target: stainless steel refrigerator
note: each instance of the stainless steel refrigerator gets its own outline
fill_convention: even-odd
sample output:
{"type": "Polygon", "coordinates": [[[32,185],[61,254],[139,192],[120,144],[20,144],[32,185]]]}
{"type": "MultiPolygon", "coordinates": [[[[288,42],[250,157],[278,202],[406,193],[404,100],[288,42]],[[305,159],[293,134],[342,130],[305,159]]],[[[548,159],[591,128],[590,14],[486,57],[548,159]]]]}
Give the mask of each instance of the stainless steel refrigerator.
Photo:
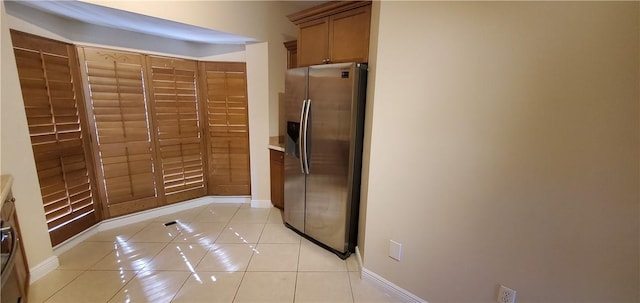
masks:
{"type": "Polygon", "coordinates": [[[285,85],[285,116],[286,124],[285,147],[285,176],[284,211],[285,225],[344,259],[354,251],[357,239],[357,234],[360,188],[367,68],[367,64],[351,63],[320,65],[287,70],[285,85]]]}

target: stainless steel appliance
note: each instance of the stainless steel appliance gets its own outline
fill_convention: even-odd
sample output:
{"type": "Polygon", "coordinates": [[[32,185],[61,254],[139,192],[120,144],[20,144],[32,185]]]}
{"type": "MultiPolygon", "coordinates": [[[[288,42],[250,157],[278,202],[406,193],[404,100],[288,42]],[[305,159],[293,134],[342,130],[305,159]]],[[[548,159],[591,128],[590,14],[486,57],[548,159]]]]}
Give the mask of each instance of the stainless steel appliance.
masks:
{"type": "Polygon", "coordinates": [[[285,148],[285,177],[284,214],[286,226],[294,230],[316,243],[328,249],[344,259],[353,252],[356,244],[360,190],[360,185],[367,65],[354,63],[320,65],[287,70],[285,85],[285,115],[286,123],[285,148]]]}

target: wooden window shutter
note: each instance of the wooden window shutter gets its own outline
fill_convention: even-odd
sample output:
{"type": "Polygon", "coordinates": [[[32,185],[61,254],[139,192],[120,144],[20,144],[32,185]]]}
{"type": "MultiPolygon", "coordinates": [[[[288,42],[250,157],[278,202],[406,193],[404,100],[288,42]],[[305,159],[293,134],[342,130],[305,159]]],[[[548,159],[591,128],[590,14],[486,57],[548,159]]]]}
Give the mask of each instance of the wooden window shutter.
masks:
{"type": "Polygon", "coordinates": [[[208,137],[209,167],[209,194],[216,195],[251,195],[249,144],[248,108],[246,81],[246,64],[241,62],[201,62],[201,78],[206,83],[205,88],[208,137]]]}
{"type": "Polygon", "coordinates": [[[45,212],[46,220],[53,246],[58,244],[98,222],[100,215],[95,208],[94,201],[93,171],[90,158],[89,141],[82,100],[82,90],[79,81],[77,57],[73,46],[68,44],[12,30],[11,33],[24,103],[45,212]]]}
{"type": "Polygon", "coordinates": [[[201,114],[199,110],[196,85],[198,70],[198,66],[196,61],[162,57],[148,56],[147,61],[149,69],[150,87],[151,92],[150,97],[155,113],[154,120],[157,144],[157,154],[160,161],[160,171],[162,176],[166,202],[171,203],[182,201],[206,195],[205,170],[205,150],[204,140],[201,129],[201,114]]]}
{"type": "Polygon", "coordinates": [[[104,199],[109,218],[155,207],[162,204],[158,197],[163,197],[162,187],[157,188],[154,142],[154,135],[151,130],[145,79],[145,62],[143,55],[96,48],[78,47],[78,51],[82,65],[83,78],[89,96],[87,104],[93,133],[96,139],[94,146],[97,152],[95,156],[98,168],[98,177],[102,182],[100,192],[104,199]]]}

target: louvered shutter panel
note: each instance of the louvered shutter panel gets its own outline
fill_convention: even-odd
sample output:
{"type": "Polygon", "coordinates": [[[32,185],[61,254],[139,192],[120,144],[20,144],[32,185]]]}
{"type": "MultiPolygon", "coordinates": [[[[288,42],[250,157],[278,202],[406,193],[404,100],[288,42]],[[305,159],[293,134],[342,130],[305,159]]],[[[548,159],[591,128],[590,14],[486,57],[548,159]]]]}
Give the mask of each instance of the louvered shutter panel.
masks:
{"type": "Polygon", "coordinates": [[[249,144],[248,109],[246,82],[246,64],[239,62],[207,62],[202,64],[203,68],[203,77],[206,84],[207,123],[209,140],[209,193],[215,195],[251,195],[249,144]]]}
{"type": "Polygon", "coordinates": [[[87,83],[90,98],[88,106],[94,134],[96,138],[95,146],[98,152],[97,156],[100,168],[98,177],[103,181],[101,192],[106,202],[109,216],[112,217],[155,207],[160,204],[157,197],[163,197],[162,192],[158,193],[156,188],[155,161],[152,136],[150,131],[147,96],[145,90],[144,72],[145,68],[144,57],[139,54],[85,47],[78,48],[82,64],[83,78],[87,83]]]}
{"type": "Polygon", "coordinates": [[[74,47],[68,44],[11,30],[11,33],[22,92],[46,218],[52,243],[56,245],[96,223],[99,218],[94,206],[93,181],[93,173],[91,165],[86,123],[83,119],[82,97],[77,68],[77,60],[74,47]]]}
{"type": "Polygon", "coordinates": [[[202,135],[196,83],[198,71],[197,61],[150,56],[146,59],[149,67],[151,98],[155,114],[154,119],[158,152],[165,195],[167,203],[173,203],[206,195],[204,149],[204,140],[202,135]]]}

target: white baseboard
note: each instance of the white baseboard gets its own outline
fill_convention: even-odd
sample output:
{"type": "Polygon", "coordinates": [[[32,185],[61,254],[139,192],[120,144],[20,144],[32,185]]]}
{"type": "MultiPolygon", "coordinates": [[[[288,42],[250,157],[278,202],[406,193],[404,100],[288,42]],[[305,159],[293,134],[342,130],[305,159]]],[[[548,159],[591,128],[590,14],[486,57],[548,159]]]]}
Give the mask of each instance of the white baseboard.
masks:
{"type": "Polygon", "coordinates": [[[273,205],[270,200],[251,200],[251,207],[254,208],[269,208],[273,207],[273,205]]]}
{"type": "MultiPolygon", "coordinates": [[[[361,254],[358,246],[355,247],[356,260],[358,263],[359,269],[363,269],[363,263],[361,254]]],[[[360,277],[362,280],[362,270],[360,270],[360,277]]]]}
{"type": "Polygon", "coordinates": [[[190,209],[210,204],[221,203],[249,203],[251,197],[237,196],[207,196],[198,198],[183,202],[160,207],[114,218],[105,220],[100,223],[98,231],[108,230],[130,224],[141,222],[161,216],[168,215],[173,213],[190,209]]]}
{"type": "Polygon", "coordinates": [[[206,199],[212,203],[250,203],[251,201],[251,196],[206,196],[208,197],[198,198],[201,199],[206,199]]]}
{"type": "Polygon", "coordinates": [[[100,222],[72,237],[64,241],[53,247],[53,251],[54,255],[58,256],[65,252],[92,236],[96,234],[100,229],[101,224],[100,222]]]}
{"type": "Polygon", "coordinates": [[[55,255],[50,257],[34,267],[30,268],[29,272],[30,276],[29,283],[32,284],[54,270],[59,266],[59,262],[58,257],[55,255]]]}
{"type": "MultiPolygon", "coordinates": [[[[409,302],[424,303],[429,303],[408,291],[398,286],[375,273],[363,267],[362,268],[361,275],[363,280],[365,279],[375,283],[389,290],[394,292],[404,298],[409,302]]],[[[355,252],[358,253],[358,251],[355,252]]]]}

